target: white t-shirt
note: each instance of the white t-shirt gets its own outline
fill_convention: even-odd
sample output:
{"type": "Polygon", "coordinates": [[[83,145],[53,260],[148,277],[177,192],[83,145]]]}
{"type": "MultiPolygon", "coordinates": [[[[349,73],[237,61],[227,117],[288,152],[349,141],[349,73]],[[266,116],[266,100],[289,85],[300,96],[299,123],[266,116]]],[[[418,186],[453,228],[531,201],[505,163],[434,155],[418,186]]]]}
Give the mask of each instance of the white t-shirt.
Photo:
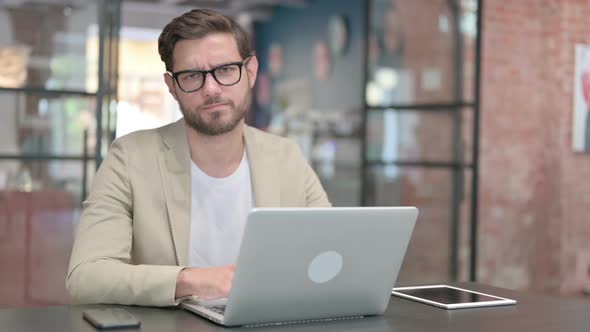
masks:
{"type": "Polygon", "coordinates": [[[192,184],[191,217],[189,252],[189,267],[206,267],[227,265],[236,263],[239,249],[248,214],[254,205],[251,184],[250,169],[245,151],[242,160],[236,171],[226,178],[214,178],[209,176],[191,162],[191,180],[192,184]]]}

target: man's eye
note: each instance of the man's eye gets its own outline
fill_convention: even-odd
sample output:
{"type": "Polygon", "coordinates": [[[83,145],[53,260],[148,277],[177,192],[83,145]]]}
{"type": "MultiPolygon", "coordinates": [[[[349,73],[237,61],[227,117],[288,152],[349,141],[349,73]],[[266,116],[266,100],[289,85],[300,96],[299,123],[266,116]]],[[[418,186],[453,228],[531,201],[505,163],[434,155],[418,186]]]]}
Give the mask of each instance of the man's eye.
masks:
{"type": "Polygon", "coordinates": [[[201,75],[201,73],[187,73],[189,74],[185,74],[182,78],[184,80],[195,80],[200,79],[201,75]]]}
{"type": "Polygon", "coordinates": [[[234,66],[228,66],[224,67],[218,68],[219,71],[223,73],[227,73],[231,72],[235,70],[234,66]]]}

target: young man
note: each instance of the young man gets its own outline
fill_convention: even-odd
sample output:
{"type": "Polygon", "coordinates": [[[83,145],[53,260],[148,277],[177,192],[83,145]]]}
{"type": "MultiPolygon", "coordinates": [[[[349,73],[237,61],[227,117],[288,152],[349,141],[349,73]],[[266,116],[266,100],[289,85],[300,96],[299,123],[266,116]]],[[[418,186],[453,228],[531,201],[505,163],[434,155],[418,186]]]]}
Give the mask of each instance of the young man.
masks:
{"type": "Polygon", "coordinates": [[[245,125],[244,118],[250,107],[258,64],[247,35],[232,19],[210,10],[194,10],[174,19],[165,27],[159,38],[159,52],[166,67],[164,79],[169,91],[178,102],[184,118],[175,123],[156,129],[133,133],[115,141],[95,177],[91,193],[85,202],[72,253],[66,284],[75,301],[87,303],[112,303],[159,306],[174,305],[180,297],[192,295],[205,299],[226,298],[230,291],[238,252],[248,212],[253,207],[318,207],[331,206],[317,177],[293,142],[267,134],[245,125]]]}

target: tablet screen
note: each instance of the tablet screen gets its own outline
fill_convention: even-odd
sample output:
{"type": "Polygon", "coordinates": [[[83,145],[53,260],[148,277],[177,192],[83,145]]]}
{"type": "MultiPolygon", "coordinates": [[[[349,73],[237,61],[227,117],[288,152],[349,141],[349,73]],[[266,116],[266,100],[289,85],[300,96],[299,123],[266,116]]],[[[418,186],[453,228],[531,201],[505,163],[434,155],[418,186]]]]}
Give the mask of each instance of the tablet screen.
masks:
{"type": "Polygon", "coordinates": [[[395,289],[396,292],[444,304],[451,304],[468,303],[479,302],[498,301],[499,298],[471,292],[464,290],[447,287],[441,286],[443,287],[425,288],[401,289],[395,289]]]}

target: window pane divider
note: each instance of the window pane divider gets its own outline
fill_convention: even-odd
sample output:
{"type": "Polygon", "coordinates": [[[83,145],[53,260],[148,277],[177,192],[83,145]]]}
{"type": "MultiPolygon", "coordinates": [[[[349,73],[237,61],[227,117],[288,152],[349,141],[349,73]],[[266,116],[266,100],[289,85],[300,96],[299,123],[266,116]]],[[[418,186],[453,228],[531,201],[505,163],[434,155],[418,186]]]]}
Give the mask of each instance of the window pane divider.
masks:
{"type": "Polygon", "coordinates": [[[64,160],[81,161],[85,160],[90,161],[94,159],[94,156],[74,155],[64,155],[42,154],[0,154],[0,160],[21,160],[36,161],[59,160],[64,160]]]}
{"type": "Polygon", "coordinates": [[[399,111],[405,111],[409,110],[414,111],[441,111],[446,112],[451,111],[455,111],[460,108],[471,108],[475,107],[475,103],[469,102],[456,102],[452,103],[435,103],[413,104],[402,104],[380,105],[375,106],[365,105],[366,109],[372,111],[384,111],[388,110],[399,111]]]}
{"type": "Polygon", "coordinates": [[[367,167],[376,166],[387,166],[410,167],[438,168],[462,168],[466,169],[473,168],[473,164],[471,163],[452,162],[438,161],[405,160],[407,161],[400,160],[392,161],[367,160],[367,167]]]}
{"type": "Polygon", "coordinates": [[[16,88],[0,87],[0,92],[28,93],[48,94],[57,95],[84,96],[82,97],[96,97],[97,94],[95,93],[80,90],[58,89],[48,89],[40,87],[30,87],[16,88]]]}

